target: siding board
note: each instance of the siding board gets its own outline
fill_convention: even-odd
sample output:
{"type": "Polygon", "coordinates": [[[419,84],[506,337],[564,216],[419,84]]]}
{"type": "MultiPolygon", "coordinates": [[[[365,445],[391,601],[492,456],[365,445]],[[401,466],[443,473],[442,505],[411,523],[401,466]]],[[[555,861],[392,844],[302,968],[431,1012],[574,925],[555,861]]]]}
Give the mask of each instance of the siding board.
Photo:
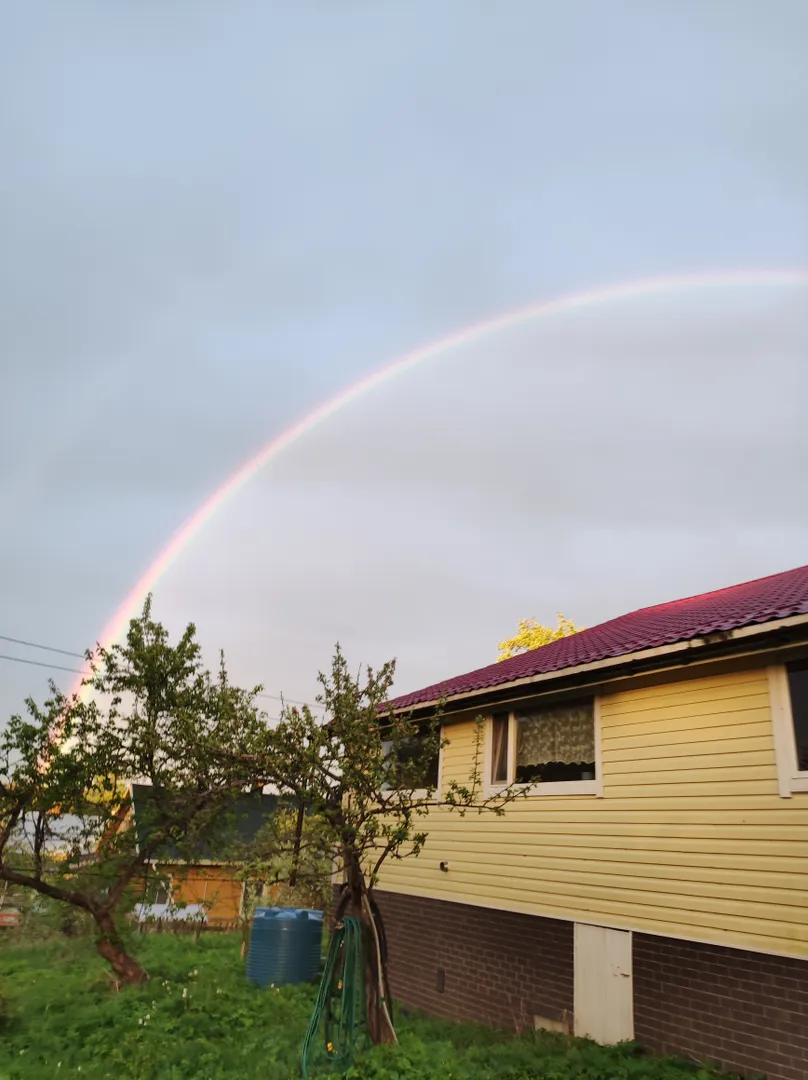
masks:
{"type": "Polygon", "coordinates": [[[734,738],[714,738],[673,750],[661,756],[657,745],[647,745],[631,748],[623,748],[615,744],[610,747],[610,759],[614,772],[619,771],[621,762],[627,761],[636,773],[636,762],[643,760],[653,760],[656,769],[660,771],[691,767],[685,763],[694,759],[701,760],[708,759],[707,765],[724,755],[728,764],[744,763],[755,764],[765,762],[772,771],[776,769],[771,736],[764,734],[747,736],[739,731],[734,738]]]}
{"type": "MultiPolygon", "coordinates": [[[[421,857],[385,865],[380,884],[382,889],[563,919],[576,919],[734,946],[808,957],[808,793],[781,800],[778,793],[766,670],[762,668],[642,686],[601,697],[604,796],[528,797],[508,806],[503,817],[434,810],[425,822],[430,836],[421,857]],[[438,871],[441,859],[449,862],[449,874],[438,871]]],[[[442,778],[466,783],[472,763],[475,730],[473,722],[461,721],[446,726],[449,743],[444,749],[442,778]]]]}
{"type": "Polygon", "coordinates": [[[669,863],[647,859],[635,866],[631,864],[640,860],[621,860],[616,850],[610,860],[601,855],[595,867],[583,869],[581,861],[569,858],[514,854],[502,851],[460,851],[453,849],[451,865],[453,877],[462,874],[474,874],[482,867],[487,874],[511,876],[515,870],[532,879],[555,880],[572,884],[589,882],[630,890],[637,888],[670,891],[671,881],[678,881],[683,895],[698,894],[720,896],[727,894],[750,901],[756,901],[760,890],[765,890],[768,902],[808,908],[808,894],[803,889],[803,880],[797,859],[783,871],[781,863],[776,870],[752,870],[700,865],[680,859],[669,863]],[[682,873],[682,867],[687,867],[687,875],[682,873]]]}
{"type": "MultiPolygon", "coordinates": [[[[542,898],[548,909],[568,912],[567,918],[592,922],[609,925],[618,924],[643,927],[657,923],[664,927],[678,921],[672,916],[685,913],[691,930],[684,937],[692,938],[699,927],[705,932],[717,929],[781,938],[782,948],[808,945],[808,931],[804,910],[795,911],[792,918],[778,918],[778,911],[771,912],[775,917],[767,919],[750,916],[741,903],[697,898],[684,903],[669,896],[661,896],[637,890],[625,897],[608,896],[608,890],[580,887],[574,892],[575,906],[569,907],[570,892],[554,883],[542,882],[542,898]]],[[[477,874],[471,880],[460,882],[469,902],[474,898],[480,904],[494,896],[503,901],[517,901],[522,909],[532,906],[536,888],[529,882],[514,879],[508,886],[492,888],[481,883],[477,874]]],[[[450,891],[442,888],[443,898],[450,899],[450,891]]],[[[413,880],[409,888],[401,891],[415,891],[413,880]]]]}
{"type": "Polygon", "coordinates": [[[740,714],[734,719],[731,713],[721,717],[716,724],[707,725],[702,717],[692,718],[696,721],[702,721],[703,727],[684,726],[680,731],[665,724],[649,725],[645,731],[638,726],[618,735],[606,734],[603,740],[604,750],[609,749],[653,747],[678,747],[684,749],[695,744],[714,742],[718,739],[734,738],[733,732],[739,731],[739,737],[753,737],[764,738],[771,735],[769,715],[756,711],[754,715],[740,714]]]}

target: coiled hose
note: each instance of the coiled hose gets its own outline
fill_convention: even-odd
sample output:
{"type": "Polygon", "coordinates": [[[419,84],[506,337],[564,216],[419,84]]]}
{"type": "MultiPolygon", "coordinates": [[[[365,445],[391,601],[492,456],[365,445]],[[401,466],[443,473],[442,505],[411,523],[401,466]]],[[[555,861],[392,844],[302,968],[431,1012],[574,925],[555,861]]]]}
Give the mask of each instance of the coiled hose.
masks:
{"type": "Polygon", "coordinates": [[[363,943],[363,931],[359,918],[346,917],[337,923],[331,937],[329,949],[316,1003],[303,1044],[302,1055],[302,1077],[308,1077],[311,1065],[317,1057],[324,1056],[327,1066],[345,1072],[352,1062],[360,1035],[364,1031],[366,1006],[363,943]],[[321,1043],[318,1037],[324,1025],[324,1038],[321,1043]]]}

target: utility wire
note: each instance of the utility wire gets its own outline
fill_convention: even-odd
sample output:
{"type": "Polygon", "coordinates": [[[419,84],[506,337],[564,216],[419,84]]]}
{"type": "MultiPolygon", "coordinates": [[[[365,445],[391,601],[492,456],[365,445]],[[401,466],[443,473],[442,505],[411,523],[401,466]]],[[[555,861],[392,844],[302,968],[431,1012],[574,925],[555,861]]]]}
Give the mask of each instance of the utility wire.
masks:
{"type": "Polygon", "coordinates": [[[277,701],[281,701],[289,704],[306,705],[310,708],[315,709],[322,709],[322,705],[306,702],[301,700],[293,699],[280,695],[276,695],[263,692],[260,692],[257,696],[277,701]]]}
{"type": "Polygon", "coordinates": [[[0,634],[0,640],[41,650],[78,658],[85,659],[84,654],[31,642],[0,634]]]}
{"type": "Polygon", "coordinates": [[[0,654],[0,660],[11,661],[44,668],[69,672],[77,674],[84,674],[85,672],[79,669],[71,668],[59,665],[42,662],[8,655],[0,654]]]}
{"type": "MultiPolygon", "coordinates": [[[[0,634],[0,640],[61,655],[85,659],[84,654],[20,639],[6,635],[0,634]]],[[[84,674],[84,671],[55,664],[50,664],[8,655],[0,654],[0,660],[6,660],[56,670],[66,671],[78,674],[84,674]]],[[[272,694],[261,692],[257,696],[276,701],[282,701],[290,704],[305,705],[313,709],[322,709],[322,706],[296,699],[286,698],[281,695],[272,694]]]]}

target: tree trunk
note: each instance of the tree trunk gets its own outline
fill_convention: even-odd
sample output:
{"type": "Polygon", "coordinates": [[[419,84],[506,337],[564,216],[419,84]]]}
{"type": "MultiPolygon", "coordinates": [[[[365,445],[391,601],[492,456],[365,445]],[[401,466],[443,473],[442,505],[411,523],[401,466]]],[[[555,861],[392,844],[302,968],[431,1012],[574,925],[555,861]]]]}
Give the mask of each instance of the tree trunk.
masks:
{"type": "Polygon", "coordinates": [[[108,962],[115,972],[122,984],[139,985],[144,983],[148,977],[146,972],[134,958],[128,954],[110,913],[94,914],[98,932],[97,949],[100,955],[108,962]]]}
{"type": "Polygon", "coordinates": [[[366,1020],[368,1034],[373,1044],[394,1043],[398,1042],[392,1018],[392,1001],[390,996],[386,949],[383,928],[378,910],[367,888],[361,869],[355,863],[349,871],[349,882],[352,910],[362,923],[365,966],[366,1020]]]}
{"type": "Polygon", "coordinates": [[[390,1012],[390,1001],[386,988],[387,982],[386,959],[381,955],[377,935],[378,931],[372,915],[366,914],[363,918],[365,953],[365,972],[368,1034],[374,1044],[397,1043],[397,1037],[390,1012]]]}
{"type": "Polygon", "coordinates": [[[292,870],[289,881],[289,885],[292,889],[296,886],[298,876],[300,872],[300,856],[302,841],[303,828],[305,820],[305,802],[301,799],[298,810],[295,830],[293,856],[292,870]]]}

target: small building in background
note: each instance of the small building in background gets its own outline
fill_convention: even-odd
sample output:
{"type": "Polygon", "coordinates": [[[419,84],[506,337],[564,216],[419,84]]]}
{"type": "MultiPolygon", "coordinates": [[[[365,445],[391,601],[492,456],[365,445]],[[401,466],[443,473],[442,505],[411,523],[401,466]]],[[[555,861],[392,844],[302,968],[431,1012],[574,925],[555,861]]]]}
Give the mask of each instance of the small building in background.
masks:
{"type": "MultiPolygon", "coordinates": [[[[176,922],[204,922],[208,928],[231,928],[246,914],[245,887],[242,875],[243,854],[265,826],[270,823],[278,803],[277,795],[252,792],[240,797],[223,818],[220,827],[202,843],[188,842],[181,847],[168,845],[156,853],[146,866],[142,884],[142,900],[134,912],[139,921],[176,922]]],[[[148,835],[155,792],[150,785],[132,784],[130,790],[130,807],[124,824],[134,826],[138,844],[143,844],[148,835]]]]}

